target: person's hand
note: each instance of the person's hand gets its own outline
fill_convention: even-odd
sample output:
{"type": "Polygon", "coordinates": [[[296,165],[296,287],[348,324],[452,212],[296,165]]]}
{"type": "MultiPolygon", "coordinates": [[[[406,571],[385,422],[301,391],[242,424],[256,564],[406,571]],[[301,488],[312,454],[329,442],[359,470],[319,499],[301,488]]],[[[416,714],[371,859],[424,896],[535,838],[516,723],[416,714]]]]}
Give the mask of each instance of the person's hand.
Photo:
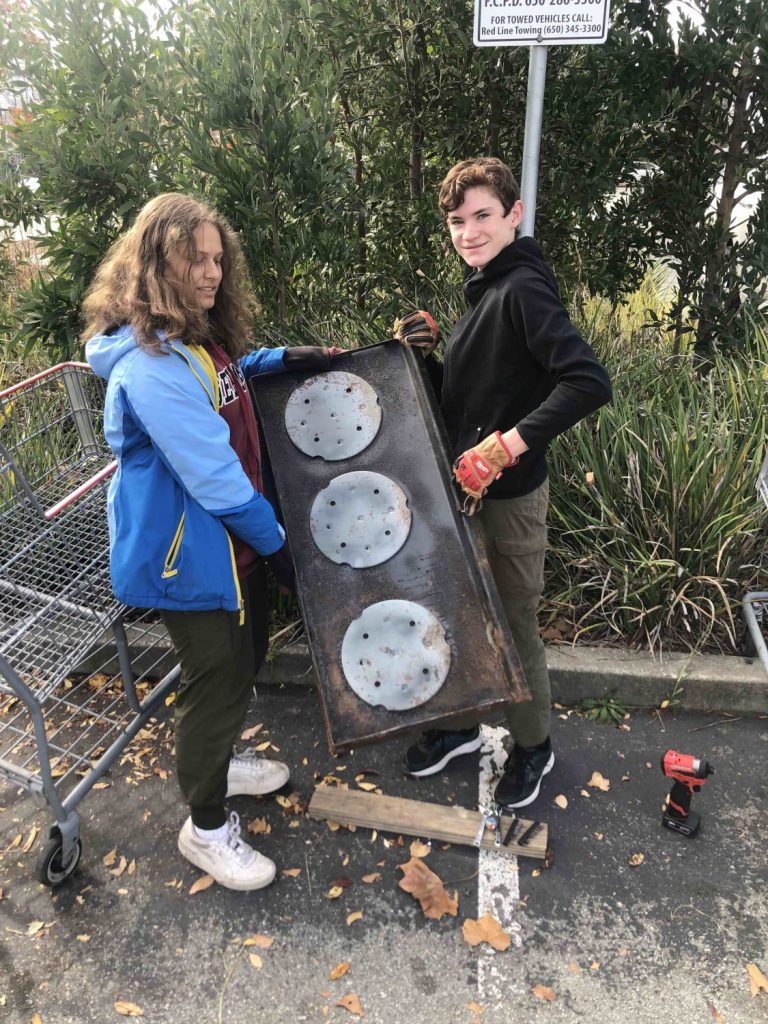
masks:
{"type": "Polygon", "coordinates": [[[473,515],[478,507],[489,486],[500,477],[503,470],[518,463],[520,458],[513,455],[505,443],[499,430],[487,437],[476,446],[464,452],[457,460],[454,466],[454,478],[466,496],[464,510],[468,515],[473,515]]]}
{"type": "Polygon", "coordinates": [[[322,346],[294,346],[286,348],[283,357],[283,364],[287,370],[324,372],[330,369],[332,356],[339,354],[344,351],[336,347],[327,348],[322,346]]]}
{"type": "Polygon", "coordinates": [[[266,557],[267,562],[281,588],[291,592],[295,591],[295,571],[291,552],[287,539],[282,547],[272,554],[266,557]]]}
{"type": "Polygon", "coordinates": [[[420,351],[424,358],[433,352],[439,342],[440,336],[439,328],[431,315],[423,310],[417,310],[402,317],[398,317],[393,326],[393,337],[397,339],[402,343],[420,351]]]}

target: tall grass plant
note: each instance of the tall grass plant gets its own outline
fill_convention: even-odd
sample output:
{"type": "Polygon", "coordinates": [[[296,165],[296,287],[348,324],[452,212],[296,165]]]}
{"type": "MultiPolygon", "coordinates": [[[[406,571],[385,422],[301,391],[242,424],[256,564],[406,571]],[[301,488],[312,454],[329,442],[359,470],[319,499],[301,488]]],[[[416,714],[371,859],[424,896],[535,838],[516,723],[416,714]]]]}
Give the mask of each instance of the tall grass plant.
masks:
{"type": "Polygon", "coordinates": [[[767,439],[766,388],[768,341],[764,327],[755,326],[748,351],[718,355],[701,368],[692,355],[671,355],[663,337],[641,343],[633,332],[596,334],[592,340],[609,368],[614,386],[614,402],[558,439],[552,444],[549,576],[546,597],[546,615],[568,625],[563,632],[579,641],[614,642],[653,649],[673,648],[733,651],[737,644],[739,604],[745,590],[756,588],[768,539],[768,514],[756,495],[756,481],[767,439]]]}

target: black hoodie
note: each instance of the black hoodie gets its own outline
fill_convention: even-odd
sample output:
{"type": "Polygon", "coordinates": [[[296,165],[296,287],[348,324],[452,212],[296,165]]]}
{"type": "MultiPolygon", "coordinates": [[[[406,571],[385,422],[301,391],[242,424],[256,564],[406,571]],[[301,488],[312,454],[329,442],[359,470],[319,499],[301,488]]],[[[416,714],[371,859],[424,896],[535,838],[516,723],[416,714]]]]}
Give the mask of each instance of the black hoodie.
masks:
{"type": "Polygon", "coordinates": [[[489,489],[488,498],[510,498],[530,493],[547,478],[545,452],[551,439],[612,399],[609,377],[594,353],[571,322],[559,298],[556,281],[535,240],[524,236],[504,248],[490,263],[469,278],[463,288],[470,307],[453,330],[446,347],[441,404],[454,459],[496,430],[506,431],[515,426],[530,450],[489,489]]]}

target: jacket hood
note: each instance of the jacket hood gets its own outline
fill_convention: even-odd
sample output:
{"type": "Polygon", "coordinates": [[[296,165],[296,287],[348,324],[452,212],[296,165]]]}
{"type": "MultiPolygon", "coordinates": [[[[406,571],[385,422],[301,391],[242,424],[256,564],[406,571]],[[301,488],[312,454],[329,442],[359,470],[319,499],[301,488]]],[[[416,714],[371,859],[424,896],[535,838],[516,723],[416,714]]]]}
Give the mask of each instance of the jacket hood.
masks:
{"type": "Polygon", "coordinates": [[[464,291],[468,302],[474,306],[493,280],[506,275],[517,268],[528,268],[544,276],[554,287],[557,295],[558,291],[554,276],[542,253],[540,248],[533,238],[525,236],[515,240],[507,246],[489,263],[482,269],[477,271],[468,278],[464,285],[464,291]]]}
{"type": "Polygon", "coordinates": [[[117,330],[107,334],[98,334],[88,340],[85,347],[85,355],[87,361],[98,376],[108,380],[115,365],[124,355],[138,347],[131,325],[124,325],[117,330]]]}

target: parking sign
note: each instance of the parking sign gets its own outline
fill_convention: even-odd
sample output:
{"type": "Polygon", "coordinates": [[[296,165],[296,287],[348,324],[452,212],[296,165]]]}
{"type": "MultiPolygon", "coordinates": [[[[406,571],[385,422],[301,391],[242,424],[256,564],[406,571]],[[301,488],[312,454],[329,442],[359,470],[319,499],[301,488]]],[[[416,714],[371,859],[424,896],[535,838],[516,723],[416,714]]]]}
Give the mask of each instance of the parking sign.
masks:
{"type": "Polygon", "coordinates": [[[607,37],[610,0],[475,0],[474,43],[479,46],[515,46],[597,44],[605,42],[607,37]]]}

